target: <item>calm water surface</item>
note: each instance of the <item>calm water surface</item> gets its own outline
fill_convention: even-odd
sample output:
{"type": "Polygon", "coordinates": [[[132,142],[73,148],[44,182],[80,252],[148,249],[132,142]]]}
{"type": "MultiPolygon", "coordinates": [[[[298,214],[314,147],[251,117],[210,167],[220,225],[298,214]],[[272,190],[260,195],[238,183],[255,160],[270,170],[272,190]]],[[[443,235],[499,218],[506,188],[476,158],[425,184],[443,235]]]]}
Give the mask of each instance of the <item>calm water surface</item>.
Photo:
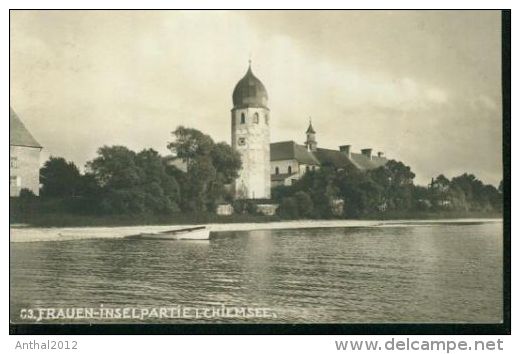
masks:
{"type": "Polygon", "coordinates": [[[11,322],[22,322],[19,316],[21,308],[50,307],[118,307],[221,306],[270,307],[279,317],[268,320],[242,320],[246,321],[291,323],[306,322],[500,322],[502,318],[502,223],[497,223],[410,225],[375,228],[347,228],[280,230],[214,233],[209,241],[104,240],[56,241],[11,244],[10,262],[11,322]]]}

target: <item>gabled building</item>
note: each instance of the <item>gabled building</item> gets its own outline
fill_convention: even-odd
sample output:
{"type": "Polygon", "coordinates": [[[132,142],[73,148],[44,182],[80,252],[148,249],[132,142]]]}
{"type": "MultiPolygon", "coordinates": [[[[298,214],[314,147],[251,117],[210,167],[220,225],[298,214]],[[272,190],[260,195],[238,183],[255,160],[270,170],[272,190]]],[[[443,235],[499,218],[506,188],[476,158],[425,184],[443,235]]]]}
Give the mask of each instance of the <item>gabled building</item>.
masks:
{"type": "Polygon", "coordinates": [[[307,139],[303,145],[298,144],[293,141],[278,142],[270,144],[271,169],[271,184],[273,187],[283,185],[289,186],[295,181],[302,177],[305,173],[319,168],[323,166],[330,166],[336,169],[345,171],[354,170],[364,171],[374,169],[385,165],[388,161],[382,152],[373,155],[371,148],[364,149],[359,153],[355,153],[351,151],[351,145],[346,145],[340,146],[338,150],[318,148],[315,131],[311,121],[306,132],[307,139]]]}
{"type": "Polygon", "coordinates": [[[11,107],[10,108],[9,118],[10,132],[10,196],[13,197],[19,196],[20,192],[23,188],[30,190],[36,195],[39,195],[39,184],[40,154],[42,147],[31,134],[11,107]]]}

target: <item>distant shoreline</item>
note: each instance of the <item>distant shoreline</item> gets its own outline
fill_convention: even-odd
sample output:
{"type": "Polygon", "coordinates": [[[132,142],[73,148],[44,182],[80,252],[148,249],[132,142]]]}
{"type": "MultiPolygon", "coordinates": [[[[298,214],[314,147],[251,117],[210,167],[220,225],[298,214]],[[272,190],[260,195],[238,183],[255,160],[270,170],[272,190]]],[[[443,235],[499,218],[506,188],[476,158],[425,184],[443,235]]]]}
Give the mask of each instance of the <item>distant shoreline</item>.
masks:
{"type": "MultiPolygon", "coordinates": [[[[118,227],[152,225],[178,225],[211,224],[252,223],[258,224],[262,223],[302,221],[308,222],[317,221],[317,219],[284,219],[277,215],[271,216],[244,214],[235,214],[226,216],[208,212],[192,213],[178,213],[170,215],[139,214],[135,215],[85,215],[74,213],[53,212],[45,213],[37,211],[28,210],[24,211],[10,211],[10,225],[25,224],[31,227],[118,227]]],[[[429,212],[407,211],[390,211],[388,212],[374,213],[354,218],[337,218],[325,219],[333,222],[372,220],[433,220],[456,219],[481,219],[502,218],[502,213],[495,212],[465,211],[445,211],[429,212]]]]}
{"type": "MultiPolygon", "coordinates": [[[[292,229],[327,228],[364,227],[389,227],[426,226],[433,224],[454,223],[461,224],[484,223],[495,223],[502,222],[502,218],[466,218],[460,219],[414,220],[410,219],[400,220],[304,220],[282,221],[259,223],[221,223],[205,224],[214,233],[222,232],[253,231],[292,229]]],[[[115,239],[142,232],[158,232],[190,226],[198,226],[202,224],[184,225],[150,225],[128,226],[96,227],[34,227],[12,224],[10,231],[10,242],[67,241],[90,239],[115,239]]]]}

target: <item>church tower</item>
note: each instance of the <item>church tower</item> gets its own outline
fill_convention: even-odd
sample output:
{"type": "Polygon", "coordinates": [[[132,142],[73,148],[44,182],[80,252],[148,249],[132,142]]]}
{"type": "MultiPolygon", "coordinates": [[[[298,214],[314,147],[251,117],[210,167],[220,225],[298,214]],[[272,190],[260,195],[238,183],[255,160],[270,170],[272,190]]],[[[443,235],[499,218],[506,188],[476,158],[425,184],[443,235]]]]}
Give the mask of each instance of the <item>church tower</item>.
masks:
{"type": "Polygon", "coordinates": [[[233,107],[231,111],[232,147],[241,154],[242,162],[242,167],[237,178],[234,183],[234,193],[236,199],[269,199],[271,190],[270,181],[270,112],[267,106],[268,100],[267,92],[261,81],[253,75],[250,61],[247,73],[235,86],[232,97],[233,101],[233,107]]]}
{"type": "Polygon", "coordinates": [[[317,147],[316,137],[316,133],[313,128],[311,119],[309,117],[309,125],[307,130],[306,133],[307,138],[305,142],[305,146],[306,146],[308,151],[316,151],[317,147]]]}

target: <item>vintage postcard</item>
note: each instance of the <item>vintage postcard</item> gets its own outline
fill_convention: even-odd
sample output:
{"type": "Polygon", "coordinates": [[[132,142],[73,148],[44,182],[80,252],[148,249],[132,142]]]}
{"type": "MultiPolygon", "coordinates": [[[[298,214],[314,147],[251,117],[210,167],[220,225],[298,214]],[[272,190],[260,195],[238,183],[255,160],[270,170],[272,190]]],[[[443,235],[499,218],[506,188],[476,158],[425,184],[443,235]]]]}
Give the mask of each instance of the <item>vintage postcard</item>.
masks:
{"type": "Polygon", "coordinates": [[[161,325],[174,331],[184,325],[257,325],[307,325],[357,325],[442,324],[508,326],[507,257],[509,246],[503,203],[509,199],[509,172],[504,173],[510,140],[502,135],[505,122],[504,89],[504,14],[500,11],[253,11],[11,10],[10,19],[9,191],[10,195],[10,326],[35,332],[49,325],[81,326],[123,325],[161,325]]]}

